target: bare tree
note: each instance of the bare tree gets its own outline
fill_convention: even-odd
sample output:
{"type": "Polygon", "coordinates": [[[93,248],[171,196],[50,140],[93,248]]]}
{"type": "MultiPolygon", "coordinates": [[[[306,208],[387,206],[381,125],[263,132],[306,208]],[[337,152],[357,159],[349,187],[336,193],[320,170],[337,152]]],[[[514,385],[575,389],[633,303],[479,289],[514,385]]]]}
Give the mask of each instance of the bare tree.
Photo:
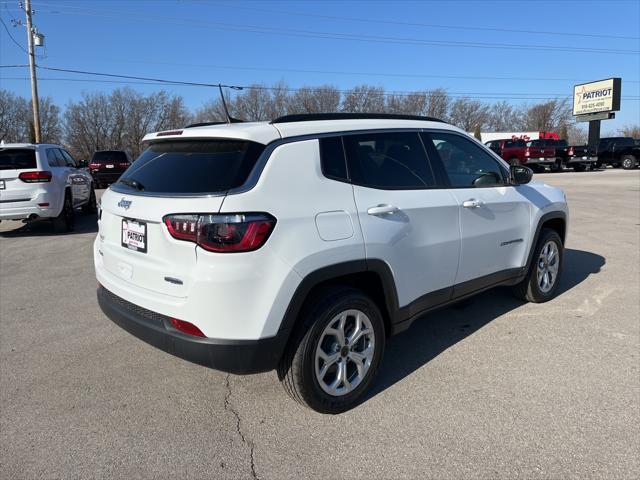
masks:
{"type": "Polygon", "coordinates": [[[11,142],[23,142],[28,141],[28,133],[27,126],[29,118],[29,107],[27,101],[23,98],[3,89],[0,92],[0,141],[11,142]]]}
{"type": "Polygon", "coordinates": [[[452,103],[449,118],[450,122],[467,132],[471,132],[479,127],[481,128],[487,122],[489,107],[477,100],[472,100],[466,97],[462,97],[457,99],[452,103]]]}
{"type": "Polygon", "coordinates": [[[572,110],[567,99],[556,99],[550,101],[527,107],[525,107],[523,114],[523,128],[528,130],[549,131],[559,130],[562,125],[566,125],[572,122],[572,110]]]}
{"type": "Polygon", "coordinates": [[[425,107],[422,113],[425,115],[445,120],[449,119],[449,114],[450,100],[448,95],[444,89],[440,88],[429,91],[426,95],[426,102],[425,107]]]}
{"type": "Polygon", "coordinates": [[[244,120],[251,121],[263,121],[270,120],[285,113],[285,108],[282,95],[286,95],[283,84],[277,85],[273,92],[271,88],[264,85],[254,84],[237,96],[231,104],[232,115],[244,120]]]}
{"type": "Polygon", "coordinates": [[[292,114],[299,113],[330,113],[338,111],[340,104],[341,95],[339,91],[336,87],[329,85],[323,85],[318,87],[302,87],[289,96],[287,111],[292,114]]]}
{"type": "Polygon", "coordinates": [[[369,85],[361,85],[355,87],[347,92],[343,100],[341,110],[344,112],[363,113],[367,112],[372,113],[385,112],[385,96],[383,88],[369,85]]]}
{"type": "Polygon", "coordinates": [[[94,151],[110,148],[118,148],[113,146],[111,136],[113,128],[113,119],[109,96],[104,93],[83,93],[80,101],[68,103],[65,113],[65,133],[66,143],[74,155],[80,158],[90,158],[94,151]]]}
{"type": "Polygon", "coordinates": [[[62,143],[63,133],[63,126],[59,107],[53,103],[53,100],[50,96],[40,98],[40,118],[42,143],[49,143],[58,144],[62,143]]]}
{"type": "Polygon", "coordinates": [[[489,109],[486,124],[487,128],[493,131],[499,132],[502,131],[512,131],[520,129],[522,122],[520,112],[506,101],[503,101],[492,104],[489,109]]]}
{"type": "Polygon", "coordinates": [[[640,125],[628,125],[618,130],[618,133],[622,136],[628,137],[632,137],[636,139],[640,139],[640,125]]]}
{"type": "Polygon", "coordinates": [[[426,107],[426,92],[414,92],[409,94],[405,94],[393,93],[387,96],[386,103],[386,112],[411,115],[422,115],[426,107]]]}
{"type": "Polygon", "coordinates": [[[81,158],[89,158],[95,151],[109,149],[125,150],[135,157],[139,155],[142,149],[141,141],[145,134],[154,131],[179,127],[183,127],[190,117],[182,98],[178,96],[171,96],[165,91],[145,95],[129,88],[115,89],[110,95],[104,93],[84,94],[79,102],[70,102],[65,113],[65,130],[66,142],[71,150],[81,158]]]}

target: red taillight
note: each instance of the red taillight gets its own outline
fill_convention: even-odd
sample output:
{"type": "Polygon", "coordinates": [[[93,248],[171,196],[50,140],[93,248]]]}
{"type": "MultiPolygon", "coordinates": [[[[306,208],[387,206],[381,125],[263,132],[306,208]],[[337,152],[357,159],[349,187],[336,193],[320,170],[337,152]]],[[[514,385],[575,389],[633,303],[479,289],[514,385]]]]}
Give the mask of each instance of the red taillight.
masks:
{"type": "Polygon", "coordinates": [[[177,330],[181,332],[189,335],[201,337],[205,337],[202,331],[196,326],[192,323],[174,318],[171,318],[171,323],[177,330]]]}
{"type": "Polygon", "coordinates": [[[117,166],[124,168],[128,168],[130,164],[127,162],[121,162],[117,164],[119,165],[117,166]]]}
{"type": "Polygon", "coordinates": [[[273,230],[276,220],[270,215],[262,213],[249,213],[245,214],[212,214],[208,215],[186,214],[169,215],[163,218],[169,232],[174,238],[193,242],[206,250],[219,253],[244,252],[255,250],[261,247],[266,241],[273,230]]]}
{"type": "Polygon", "coordinates": [[[18,178],[26,183],[37,183],[50,182],[53,174],[49,171],[33,171],[31,172],[23,172],[19,174],[18,178]]]}
{"type": "Polygon", "coordinates": [[[198,215],[170,215],[165,217],[164,218],[164,222],[172,236],[177,239],[197,242],[198,215]]]}
{"type": "Polygon", "coordinates": [[[530,152],[529,147],[526,147],[525,150],[524,155],[525,157],[529,157],[530,156],[530,152]]]}
{"type": "Polygon", "coordinates": [[[100,163],[90,163],[89,166],[89,168],[94,169],[99,169],[101,165],[100,163]]]}
{"type": "Polygon", "coordinates": [[[568,155],[574,155],[574,149],[573,147],[569,147],[568,152],[567,151],[568,155]]]}

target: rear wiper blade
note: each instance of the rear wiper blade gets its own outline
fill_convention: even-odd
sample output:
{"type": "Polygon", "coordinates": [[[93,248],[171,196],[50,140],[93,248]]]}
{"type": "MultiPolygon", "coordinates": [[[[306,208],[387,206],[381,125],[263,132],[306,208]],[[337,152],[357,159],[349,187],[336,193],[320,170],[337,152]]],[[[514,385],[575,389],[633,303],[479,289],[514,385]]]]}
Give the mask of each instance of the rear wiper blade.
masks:
{"type": "Polygon", "coordinates": [[[125,185],[130,186],[140,191],[144,191],[144,186],[139,182],[133,179],[120,179],[120,183],[124,184],[125,185]]]}

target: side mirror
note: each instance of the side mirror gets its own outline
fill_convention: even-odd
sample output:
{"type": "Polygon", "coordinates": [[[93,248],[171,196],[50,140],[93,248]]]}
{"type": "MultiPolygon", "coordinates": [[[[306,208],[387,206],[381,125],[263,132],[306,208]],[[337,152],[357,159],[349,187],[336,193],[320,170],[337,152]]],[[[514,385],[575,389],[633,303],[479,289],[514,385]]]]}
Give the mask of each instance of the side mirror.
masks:
{"type": "Polygon", "coordinates": [[[513,185],[517,185],[526,184],[530,182],[533,176],[533,172],[530,168],[520,165],[512,165],[509,170],[510,182],[513,185]]]}
{"type": "Polygon", "coordinates": [[[82,161],[78,161],[77,164],[78,168],[87,168],[88,166],[88,162],[85,160],[80,160],[82,161]]]}

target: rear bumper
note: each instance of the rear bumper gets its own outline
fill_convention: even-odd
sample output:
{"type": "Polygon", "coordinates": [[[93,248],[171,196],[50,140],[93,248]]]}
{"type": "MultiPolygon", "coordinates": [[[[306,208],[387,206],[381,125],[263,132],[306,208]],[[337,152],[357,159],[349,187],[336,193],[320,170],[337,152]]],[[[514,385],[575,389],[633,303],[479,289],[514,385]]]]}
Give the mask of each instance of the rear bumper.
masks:
{"type": "Polygon", "coordinates": [[[532,165],[530,164],[539,165],[552,165],[558,162],[562,158],[558,157],[528,157],[524,165],[532,165]]]}
{"type": "Polygon", "coordinates": [[[100,285],[97,291],[98,302],[105,315],[123,329],[149,344],[166,352],[191,362],[222,371],[237,374],[245,374],[265,372],[276,368],[288,339],[288,332],[283,331],[274,337],[256,340],[225,340],[197,337],[184,334],[174,329],[168,317],[139,307],[117,296],[100,285]]]}
{"type": "Polygon", "coordinates": [[[589,164],[594,163],[598,161],[598,158],[595,156],[574,156],[568,158],[566,164],[570,165],[571,164],[577,164],[575,163],[584,164],[589,164]]]}
{"type": "Polygon", "coordinates": [[[95,182],[114,182],[118,180],[120,176],[124,173],[124,171],[120,172],[104,172],[98,171],[100,172],[92,172],[91,174],[95,182]]]}
{"type": "Polygon", "coordinates": [[[58,214],[51,206],[47,207],[40,207],[35,203],[30,202],[25,205],[26,202],[19,202],[23,205],[17,206],[13,206],[16,204],[8,203],[0,203],[0,220],[20,220],[32,218],[34,219],[39,218],[49,218],[54,217],[58,214]]]}

